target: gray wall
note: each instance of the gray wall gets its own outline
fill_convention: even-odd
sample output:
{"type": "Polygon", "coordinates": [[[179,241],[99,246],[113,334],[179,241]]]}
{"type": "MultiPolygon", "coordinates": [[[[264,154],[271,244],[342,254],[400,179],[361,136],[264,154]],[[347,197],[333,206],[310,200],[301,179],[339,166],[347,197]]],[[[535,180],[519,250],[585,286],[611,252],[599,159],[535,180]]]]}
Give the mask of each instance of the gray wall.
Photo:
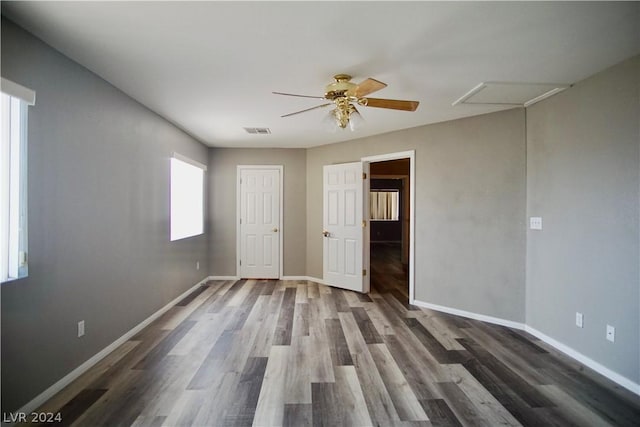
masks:
{"type": "Polygon", "coordinates": [[[284,274],[290,276],[305,275],[306,251],[306,213],[305,209],[306,195],[306,164],[305,149],[249,149],[211,148],[209,158],[209,202],[211,238],[210,243],[210,274],[216,276],[236,276],[236,238],[237,222],[236,217],[237,165],[283,165],[284,183],[283,217],[284,261],[284,274]]]}
{"type": "Polygon", "coordinates": [[[322,278],[322,165],[358,161],[360,157],[416,149],[416,197],[415,296],[418,300],[524,323],[525,295],[525,143],[525,122],[523,108],[431,125],[342,143],[309,149],[307,155],[307,275],[322,278]]]}
{"type": "Polygon", "coordinates": [[[55,51],[3,18],[2,23],[2,76],[36,90],[36,105],[29,110],[29,278],[1,285],[2,329],[2,411],[17,409],[177,296],[207,276],[207,236],[169,243],[169,159],[173,150],[207,164],[207,148],[93,74],[55,51]],[[86,336],[77,339],[77,323],[81,319],[86,321],[86,336]],[[195,269],[195,261],[201,261],[201,271],[195,269]]]}
{"type": "Polygon", "coordinates": [[[543,217],[543,231],[528,231],[527,255],[527,323],[534,328],[638,383],[640,379],[640,280],[639,271],[640,105],[640,57],[636,57],[577,84],[572,88],[527,109],[527,215],[543,217]],[[611,343],[605,340],[606,323],[616,327],[616,343],[611,343]],[[584,329],[575,327],[575,311],[584,313],[584,329]]]}

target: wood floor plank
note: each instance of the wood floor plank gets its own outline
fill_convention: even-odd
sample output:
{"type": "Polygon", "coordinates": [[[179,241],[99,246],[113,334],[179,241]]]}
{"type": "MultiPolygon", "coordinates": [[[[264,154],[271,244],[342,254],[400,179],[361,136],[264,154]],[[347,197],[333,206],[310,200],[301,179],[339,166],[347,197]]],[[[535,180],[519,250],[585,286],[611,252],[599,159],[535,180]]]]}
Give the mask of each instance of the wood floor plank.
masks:
{"type": "Polygon", "coordinates": [[[284,392],[284,402],[288,404],[311,404],[311,389],[312,375],[314,368],[310,362],[314,360],[314,355],[311,353],[312,349],[309,336],[294,336],[292,342],[286,363],[285,387],[284,392]]]}
{"type": "Polygon", "coordinates": [[[465,395],[475,406],[476,409],[480,414],[482,421],[479,425],[486,425],[490,427],[497,426],[506,426],[517,427],[522,425],[504,406],[502,406],[491,393],[478,382],[474,376],[469,373],[462,365],[446,365],[443,369],[448,372],[447,379],[450,379],[465,395]]]}
{"type": "Polygon", "coordinates": [[[295,304],[304,304],[308,302],[308,289],[306,281],[300,281],[296,282],[296,293],[295,304]]]}
{"type": "Polygon", "coordinates": [[[292,328],[292,336],[309,336],[309,303],[296,303],[294,310],[294,316],[292,328]]]}
{"type": "Polygon", "coordinates": [[[450,408],[444,399],[429,399],[420,401],[429,416],[429,419],[434,427],[462,427],[462,425],[450,408]]]}
{"type": "MultiPolygon", "coordinates": [[[[179,324],[188,319],[193,321],[195,319],[189,319],[195,311],[211,297],[215,293],[215,289],[209,286],[202,286],[203,291],[201,292],[196,291],[197,295],[186,304],[180,307],[180,311],[174,315],[170,317],[162,327],[162,329],[167,329],[171,330],[176,328],[179,324]]],[[[191,296],[190,294],[187,298],[191,296]]]]}
{"type": "Polygon", "coordinates": [[[350,312],[350,307],[346,299],[342,290],[338,289],[333,289],[331,294],[333,297],[337,312],[339,313],[350,312]]]}
{"type": "Polygon", "coordinates": [[[522,378],[531,384],[538,385],[547,384],[549,380],[541,372],[541,368],[545,365],[539,355],[546,354],[538,351],[530,352],[523,351],[523,349],[517,341],[505,345],[505,337],[502,337],[494,331],[493,333],[487,333],[492,330],[485,327],[480,322],[476,322],[472,328],[467,328],[463,329],[461,334],[473,340],[484,348],[491,348],[492,354],[496,357],[510,369],[519,373],[522,378]]]}
{"type": "Polygon", "coordinates": [[[404,374],[405,378],[413,392],[419,400],[429,400],[441,397],[433,392],[435,382],[431,383],[427,373],[422,364],[418,363],[407,347],[403,345],[396,335],[384,337],[386,347],[390,352],[394,361],[404,374]]]}
{"type": "Polygon", "coordinates": [[[170,426],[195,426],[196,417],[202,408],[207,406],[210,399],[212,399],[211,393],[199,390],[185,390],[180,395],[170,409],[163,425],[170,426]]]}
{"type": "Polygon", "coordinates": [[[404,321],[416,337],[423,345],[428,352],[441,364],[461,363],[471,357],[468,351],[464,350],[447,350],[417,319],[409,318],[405,318],[404,321]]]}
{"type": "Polygon", "coordinates": [[[187,386],[187,390],[199,390],[211,388],[217,378],[224,375],[223,365],[222,363],[231,350],[236,335],[234,331],[225,330],[218,338],[200,367],[187,386]]]}
{"type": "Polygon", "coordinates": [[[445,401],[457,420],[462,424],[467,425],[482,426],[493,427],[490,423],[484,422],[477,408],[466,394],[460,389],[456,383],[452,382],[441,382],[437,384],[445,401]]]}
{"type": "Polygon", "coordinates": [[[373,344],[368,346],[370,353],[380,375],[385,387],[389,394],[400,420],[407,421],[416,421],[427,420],[428,418],[417,398],[404,375],[402,369],[395,362],[386,345],[382,344],[373,344]]]}
{"type": "Polygon", "coordinates": [[[205,404],[200,407],[191,426],[221,426],[227,411],[230,407],[235,396],[235,391],[240,384],[241,373],[237,372],[227,372],[222,377],[216,378],[216,385],[205,391],[198,391],[206,396],[205,404]]]}
{"type": "Polygon", "coordinates": [[[242,329],[258,298],[262,293],[263,291],[259,285],[256,285],[249,289],[249,290],[233,315],[233,319],[225,328],[232,330],[238,330],[242,329]]]}
{"type": "Polygon", "coordinates": [[[400,419],[395,409],[394,404],[377,369],[376,365],[363,337],[358,331],[356,321],[352,313],[340,313],[340,320],[343,326],[348,346],[351,352],[358,380],[363,389],[368,390],[363,396],[373,423],[375,425],[387,426],[396,424],[400,419]]]}
{"type": "Polygon", "coordinates": [[[332,319],[325,319],[325,324],[327,332],[332,361],[335,366],[342,366],[353,365],[353,361],[345,337],[340,320],[331,318],[332,319]]]}
{"type": "Polygon", "coordinates": [[[465,350],[456,339],[466,337],[466,335],[462,334],[458,331],[448,327],[442,323],[442,320],[423,311],[421,316],[417,317],[417,319],[438,341],[446,350],[465,350]]]}
{"type": "Polygon", "coordinates": [[[310,427],[313,425],[312,414],[312,404],[285,404],[283,426],[286,427],[310,427]]]}
{"type": "Polygon", "coordinates": [[[529,383],[516,373],[510,369],[503,363],[493,356],[489,351],[482,348],[470,340],[464,339],[457,340],[478,360],[497,377],[501,380],[503,384],[515,392],[524,401],[531,407],[550,407],[555,405],[548,399],[533,385],[529,383]]]}
{"type": "Polygon", "coordinates": [[[361,307],[352,307],[350,312],[352,312],[357,326],[361,333],[363,338],[367,344],[383,343],[383,340],[376,328],[374,324],[371,320],[365,309],[361,307]]]}
{"type": "Polygon", "coordinates": [[[138,417],[132,425],[131,427],[152,427],[161,426],[165,424],[166,418],[165,416],[149,416],[147,417],[138,417]]]}
{"type": "Polygon", "coordinates": [[[287,383],[287,375],[291,350],[291,346],[281,346],[273,345],[271,350],[266,367],[255,411],[255,419],[252,421],[254,426],[260,425],[265,426],[278,426],[283,424],[286,387],[287,383]]]}
{"type": "Polygon", "coordinates": [[[307,298],[310,299],[314,299],[319,298],[319,292],[318,283],[310,281],[308,281],[307,284],[307,298]]]}
{"type": "Polygon", "coordinates": [[[185,320],[162,339],[159,343],[154,346],[152,350],[139,361],[132,369],[148,369],[152,367],[156,364],[171,351],[176,344],[186,335],[195,324],[197,322],[185,320]]]}
{"type": "Polygon", "coordinates": [[[574,420],[577,425],[582,426],[600,426],[604,427],[609,426],[620,425],[615,423],[611,419],[607,420],[603,418],[587,406],[583,405],[571,395],[562,390],[561,388],[555,385],[543,385],[540,388],[543,393],[555,402],[559,409],[568,414],[570,419],[574,420]]]}
{"type": "Polygon", "coordinates": [[[280,311],[280,314],[276,328],[273,343],[273,345],[290,345],[293,327],[296,292],[296,288],[286,288],[284,294],[280,311]]]}
{"type": "Polygon", "coordinates": [[[336,383],[312,383],[312,414],[314,426],[369,426],[373,425],[368,413],[361,391],[357,382],[357,376],[353,366],[337,366],[335,369],[336,383]]]}
{"type": "Polygon", "coordinates": [[[251,426],[253,422],[256,409],[268,360],[267,358],[249,358],[246,363],[240,378],[238,385],[233,392],[233,396],[230,400],[230,404],[225,412],[225,416],[221,425],[228,426],[251,426]]]}
{"type": "Polygon", "coordinates": [[[309,301],[310,315],[310,334],[307,341],[302,336],[300,341],[307,342],[307,352],[309,359],[306,364],[309,370],[310,382],[335,382],[333,365],[327,332],[324,320],[320,310],[321,298],[317,298],[309,301]]]}
{"type": "Polygon", "coordinates": [[[221,294],[219,298],[215,299],[208,309],[208,312],[216,313],[229,304],[234,297],[246,284],[247,280],[238,280],[222,294],[221,294]]]}
{"type": "Polygon", "coordinates": [[[183,307],[188,305],[203,292],[209,289],[208,286],[204,285],[200,286],[175,305],[177,306],[181,306],[183,307]]]}
{"type": "Polygon", "coordinates": [[[103,389],[84,389],[77,395],[56,412],[59,412],[61,420],[60,424],[66,426],[72,425],[74,421],[89,409],[96,401],[100,399],[107,390],[103,389]]]}

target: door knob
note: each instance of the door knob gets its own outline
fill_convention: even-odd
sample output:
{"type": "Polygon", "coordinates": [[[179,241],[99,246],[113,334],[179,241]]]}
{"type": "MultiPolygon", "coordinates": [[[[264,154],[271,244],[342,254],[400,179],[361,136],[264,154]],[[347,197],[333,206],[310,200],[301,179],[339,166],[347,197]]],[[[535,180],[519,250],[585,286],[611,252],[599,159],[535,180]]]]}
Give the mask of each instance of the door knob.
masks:
{"type": "Polygon", "coordinates": [[[324,237],[328,237],[330,236],[330,232],[327,231],[323,231],[322,233],[324,237]]]}
{"type": "Polygon", "coordinates": [[[271,230],[274,232],[278,232],[278,228],[276,227],[275,227],[271,230]]]}

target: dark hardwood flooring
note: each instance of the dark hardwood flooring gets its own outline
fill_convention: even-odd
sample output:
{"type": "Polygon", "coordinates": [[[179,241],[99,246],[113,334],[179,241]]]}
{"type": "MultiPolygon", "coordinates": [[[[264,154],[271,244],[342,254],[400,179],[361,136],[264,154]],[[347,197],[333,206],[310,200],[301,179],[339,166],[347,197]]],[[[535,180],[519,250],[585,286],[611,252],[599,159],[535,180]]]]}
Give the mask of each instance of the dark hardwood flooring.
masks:
{"type": "Polygon", "coordinates": [[[39,411],[61,411],[63,425],[88,426],[455,426],[638,426],[640,422],[640,403],[637,397],[523,332],[408,305],[406,279],[394,251],[372,253],[372,291],[368,296],[304,281],[215,281],[201,287],[46,403],[39,411]]]}

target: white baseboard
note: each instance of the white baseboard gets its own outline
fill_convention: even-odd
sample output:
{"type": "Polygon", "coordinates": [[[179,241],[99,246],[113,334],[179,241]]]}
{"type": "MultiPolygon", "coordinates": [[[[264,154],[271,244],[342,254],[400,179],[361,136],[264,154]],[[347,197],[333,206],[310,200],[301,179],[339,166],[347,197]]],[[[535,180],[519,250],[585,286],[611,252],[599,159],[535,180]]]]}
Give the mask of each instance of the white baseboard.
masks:
{"type": "Polygon", "coordinates": [[[617,373],[562,343],[527,325],[522,323],[457,309],[430,303],[415,300],[411,303],[417,306],[460,316],[525,331],[529,333],[565,354],[597,372],[607,378],[636,394],[640,396],[640,385],[617,373]]]}
{"type": "Polygon", "coordinates": [[[235,276],[209,276],[208,280],[239,280],[239,277],[235,276]]]}
{"type": "Polygon", "coordinates": [[[92,367],[109,354],[163,314],[200,286],[208,282],[212,278],[206,277],[147,318],[119,338],[86,361],[37,396],[17,411],[17,413],[24,413],[28,414],[32,412],[42,405],[48,400],[92,367]]]}
{"type": "Polygon", "coordinates": [[[617,373],[588,357],[568,346],[527,325],[524,330],[572,358],[602,375],[639,396],[640,394],[640,385],[625,377],[617,373]]]}
{"type": "Polygon", "coordinates": [[[412,300],[411,304],[421,307],[426,308],[459,316],[481,321],[504,326],[520,330],[525,330],[525,324],[522,323],[485,315],[466,311],[448,307],[416,300],[412,300]]]}

